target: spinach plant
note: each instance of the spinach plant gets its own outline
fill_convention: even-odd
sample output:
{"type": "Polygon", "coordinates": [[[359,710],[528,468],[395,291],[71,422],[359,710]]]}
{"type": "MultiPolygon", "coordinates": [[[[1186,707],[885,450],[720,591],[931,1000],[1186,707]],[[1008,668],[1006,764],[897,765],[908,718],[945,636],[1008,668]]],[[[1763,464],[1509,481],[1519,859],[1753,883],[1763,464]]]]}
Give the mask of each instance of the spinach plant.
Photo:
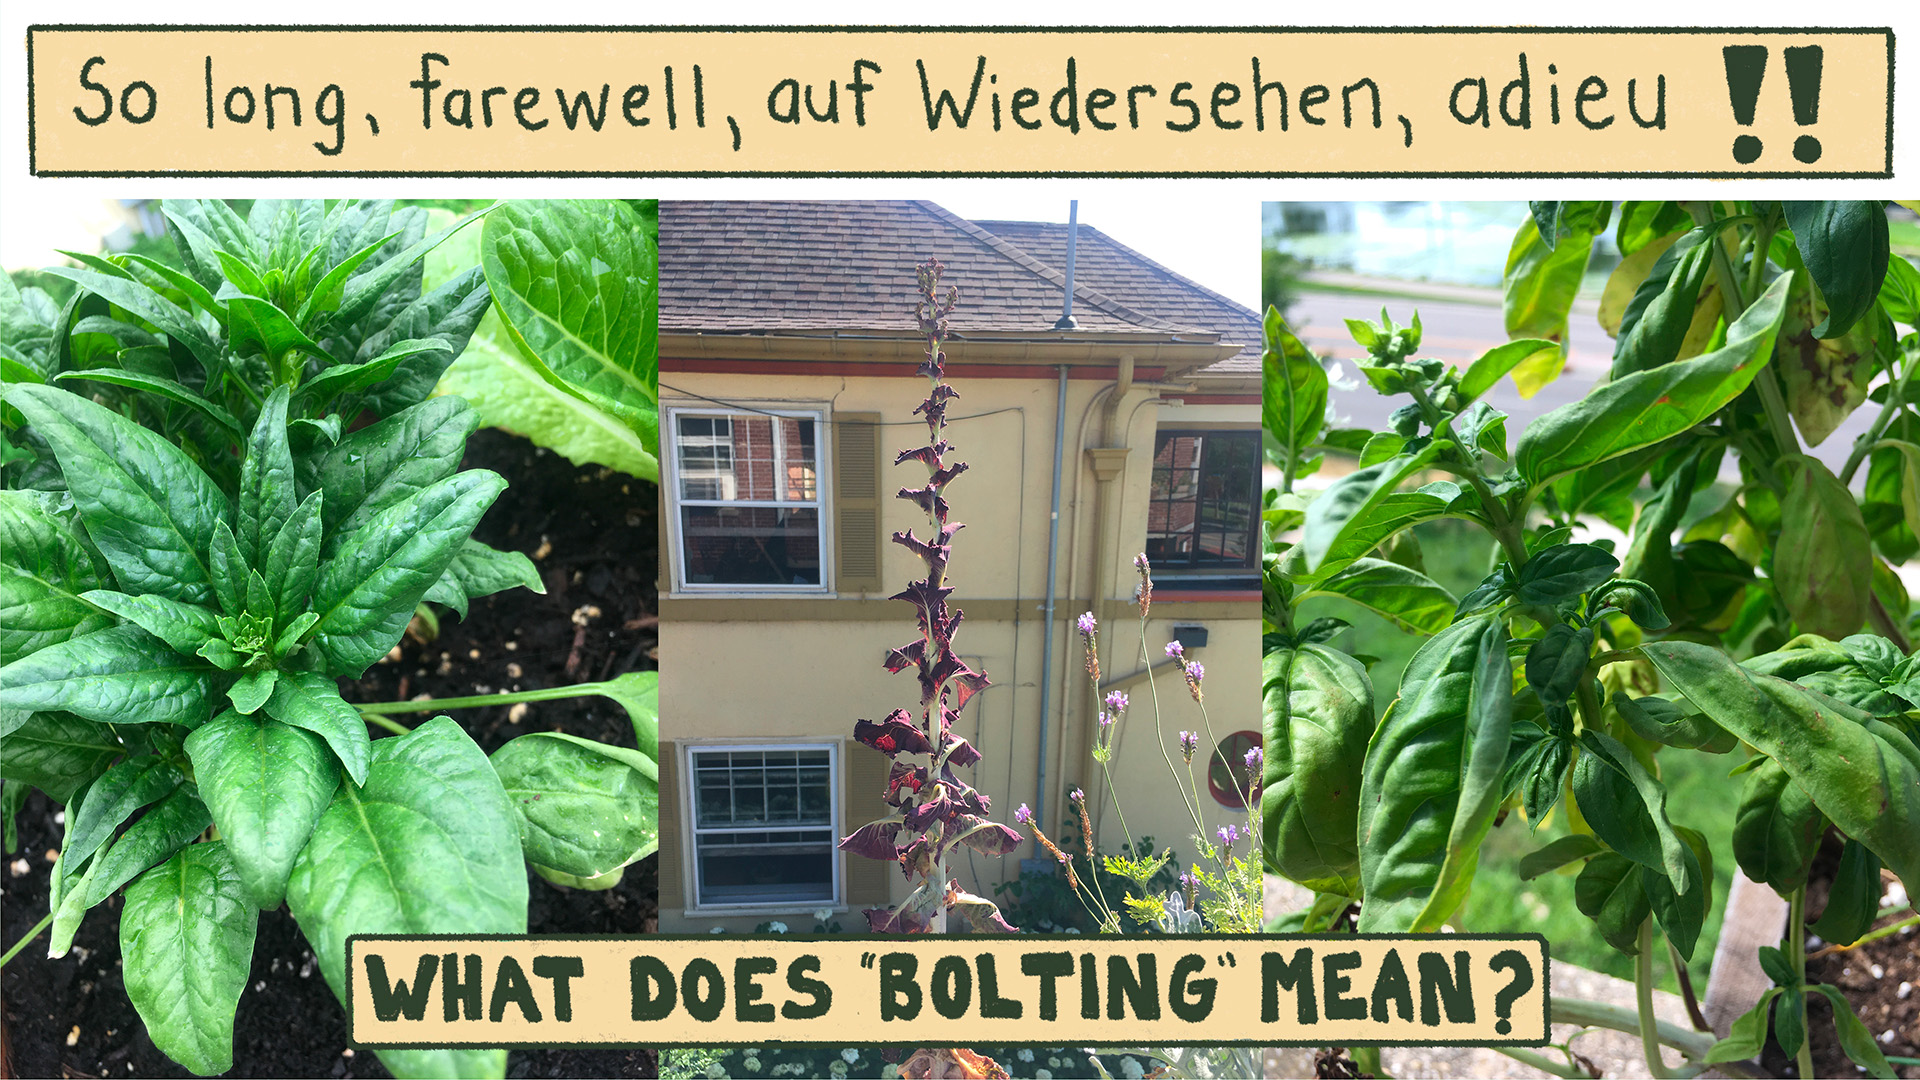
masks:
{"type": "MultiPolygon", "coordinates": [[[[1815,849],[1829,827],[1846,843],[1840,873],[1814,931],[1843,946],[1864,937],[1878,913],[1882,867],[1920,889],[1920,752],[1913,605],[1891,567],[1920,551],[1920,398],[1913,384],[1920,337],[1896,327],[1920,325],[1920,272],[1890,251],[1883,203],[1550,202],[1520,226],[1507,266],[1505,319],[1514,339],[1460,369],[1420,356],[1421,324],[1349,322],[1370,386],[1403,401],[1383,431],[1329,427],[1327,371],[1273,311],[1266,317],[1265,425],[1279,485],[1266,493],[1264,847],[1268,868],[1316,891],[1316,903],[1286,925],[1325,931],[1356,912],[1359,931],[1433,932],[1457,920],[1490,827],[1511,812],[1535,827],[1559,811],[1571,832],[1522,860],[1521,877],[1577,867],[1576,899],[1608,944],[1635,957],[1638,1015],[1555,995],[1554,1021],[1639,1032],[1652,1076],[1688,1075],[1757,1055],[1769,1031],[1810,1076],[1805,998],[1830,997],[1841,1046],[1866,1071],[1891,1077],[1890,1064],[1836,989],[1805,980],[1806,882],[1815,849]],[[1734,754],[1733,853],[1746,874],[1788,897],[1791,915],[1780,944],[1758,958],[1777,985],[1722,1039],[1655,1023],[1650,1004],[1656,952],[1668,955],[1682,977],[1713,901],[1711,852],[1660,782],[1665,755],[1734,754]],[[1615,217],[1621,262],[1599,311],[1615,342],[1611,371],[1582,398],[1536,418],[1510,441],[1506,416],[1483,399],[1506,376],[1529,396],[1561,372],[1570,307],[1595,239],[1615,217]],[[1338,596],[1425,638],[1382,710],[1364,660],[1335,648],[1343,622],[1299,617],[1314,596],[1338,596]],[[1478,586],[1458,599],[1424,573],[1413,526],[1446,518],[1474,522],[1497,542],[1493,565],[1478,586]],[[1836,468],[1808,452],[1870,401],[1873,416],[1836,468]],[[1357,458],[1356,467],[1311,497],[1295,489],[1330,453],[1357,458]]],[[[1525,1050],[1508,1051],[1558,1076],[1581,1074],[1564,1042],[1564,1061],[1525,1050]]]]}
{"type": "MultiPolygon", "coordinates": [[[[0,493],[0,756],[9,821],[29,785],[66,805],[67,828],[51,884],[51,912],[14,950],[51,925],[50,958],[65,954],[82,919],[124,886],[120,931],[127,991],[158,1047],[197,1074],[230,1069],[234,1012],[247,978],[259,910],[288,905],[336,992],[344,991],[344,939],[365,932],[513,933],[526,929],[526,863],[557,882],[602,887],[655,845],[655,723],[645,681],[635,677],[563,691],[605,693],[631,703],[640,751],[550,733],[523,735],[489,757],[445,715],[409,731],[383,714],[421,708],[348,705],[338,689],[394,648],[423,600],[453,604],[540,581],[527,558],[476,543],[470,533],[506,483],[496,473],[458,468],[477,417],[462,398],[427,396],[489,306],[488,286],[477,265],[423,292],[419,261],[452,231],[424,235],[424,213],[379,202],[256,202],[245,219],[222,202],[164,204],[184,269],[142,256],[76,257],[83,266],[50,271],[81,286],[63,308],[10,289],[0,300],[7,489],[0,493]],[[370,720],[400,736],[370,739],[370,720]]],[[[395,1075],[502,1075],[504,1051],[383,1051],[395,1075]]],[[[489,696],[486,705],[556,693],[489,696]]]]}

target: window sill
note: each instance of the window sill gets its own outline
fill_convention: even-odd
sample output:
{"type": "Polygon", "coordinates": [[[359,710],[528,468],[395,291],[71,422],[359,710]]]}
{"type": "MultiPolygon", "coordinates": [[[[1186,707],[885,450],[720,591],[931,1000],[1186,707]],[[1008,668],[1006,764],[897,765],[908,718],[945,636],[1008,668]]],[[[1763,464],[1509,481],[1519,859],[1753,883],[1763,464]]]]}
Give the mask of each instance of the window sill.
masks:
{"type": "Polygon", "coordinates": [[[1197,602],[1258,602],[1263,595],[1258,587],[1236,587],[1238,588],[1193,589],[1155,588],[1152,599],[1153,605],[1197,602]]]}
{"type": "Polygon", "coordinates": [[[684,918],[709,917],[713,918],[746,917],[769,915],[804,915],[811,916],[824,909],[830,909],[834,916],[846,915],[852,910],[847,904],[835,901],[823,900],[811,903],[804,902],[762,905],[714,906],[689,906],[681,910],[684,918]]]}

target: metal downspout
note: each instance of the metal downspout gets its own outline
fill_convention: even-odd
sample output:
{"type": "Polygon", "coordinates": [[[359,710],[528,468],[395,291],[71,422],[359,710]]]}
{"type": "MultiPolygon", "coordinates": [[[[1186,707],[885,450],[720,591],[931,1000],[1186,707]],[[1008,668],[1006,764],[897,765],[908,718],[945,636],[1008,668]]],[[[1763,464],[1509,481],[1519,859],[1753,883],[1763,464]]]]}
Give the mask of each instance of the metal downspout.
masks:
{"type": "Polygon", "coordinates": [[[1058,367],[1057,406],[1044,604],[1043,662],[1037,758],[1038,769],[1033,807],[1034,819],[1044,827],[1047,823],[1043,815],[1047,785],[1047,758],[1048,736],[1051,718],[1056,618],[1056,587],[1058,564],[1058,541],[1063,474],[1068,378],[1068,367],[1062,364],[1058,367]]]}

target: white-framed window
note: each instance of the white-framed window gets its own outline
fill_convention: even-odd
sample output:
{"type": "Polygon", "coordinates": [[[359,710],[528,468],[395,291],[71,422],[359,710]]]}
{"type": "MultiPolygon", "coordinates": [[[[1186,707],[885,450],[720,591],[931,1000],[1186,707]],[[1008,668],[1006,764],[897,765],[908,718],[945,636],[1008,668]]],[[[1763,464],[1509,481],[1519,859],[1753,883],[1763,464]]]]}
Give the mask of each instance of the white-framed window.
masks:
{"type": "Polygon", "coordinates": [[[689,745],[685,761],[693,909],[813,909],[839,906],[843,890],[837,842],[840,834],[837,743],[771,743],[689,745]]]}
{"type": "Polygon", "coordinates": [[[826,421],[824,409],[743,409],[672,407],[668,409],[667,444],[676,591],[826,593],[831,590],[826,421]]]}

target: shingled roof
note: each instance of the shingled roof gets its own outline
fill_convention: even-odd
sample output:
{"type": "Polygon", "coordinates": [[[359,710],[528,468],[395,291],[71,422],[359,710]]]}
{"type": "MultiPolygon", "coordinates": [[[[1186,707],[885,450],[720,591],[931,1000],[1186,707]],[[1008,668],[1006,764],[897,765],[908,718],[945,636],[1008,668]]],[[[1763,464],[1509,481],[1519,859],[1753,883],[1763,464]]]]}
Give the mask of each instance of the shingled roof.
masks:
{"type": "MultiPolygon", "coordinates": [[[[662,333],[747,334],[832,330],[910,331],[916,265],[931,256],[948,265],[948,279],[961,285],[968,332],[1051,334],[1062,309],[1067,226],[1037,222],[967,221],[928,201],[662,201],[660,208],[660,325],[662,333]]],[[[1162,266],[1093,228],[1081,225],[1076,259],[1074,313],[1081,331],[1187,335],[1245,345],[1241,352],[1202,370],[1209,374],[1240,374],[1258,371],[1260,327],[1255,313],[1162,266]]]]}

